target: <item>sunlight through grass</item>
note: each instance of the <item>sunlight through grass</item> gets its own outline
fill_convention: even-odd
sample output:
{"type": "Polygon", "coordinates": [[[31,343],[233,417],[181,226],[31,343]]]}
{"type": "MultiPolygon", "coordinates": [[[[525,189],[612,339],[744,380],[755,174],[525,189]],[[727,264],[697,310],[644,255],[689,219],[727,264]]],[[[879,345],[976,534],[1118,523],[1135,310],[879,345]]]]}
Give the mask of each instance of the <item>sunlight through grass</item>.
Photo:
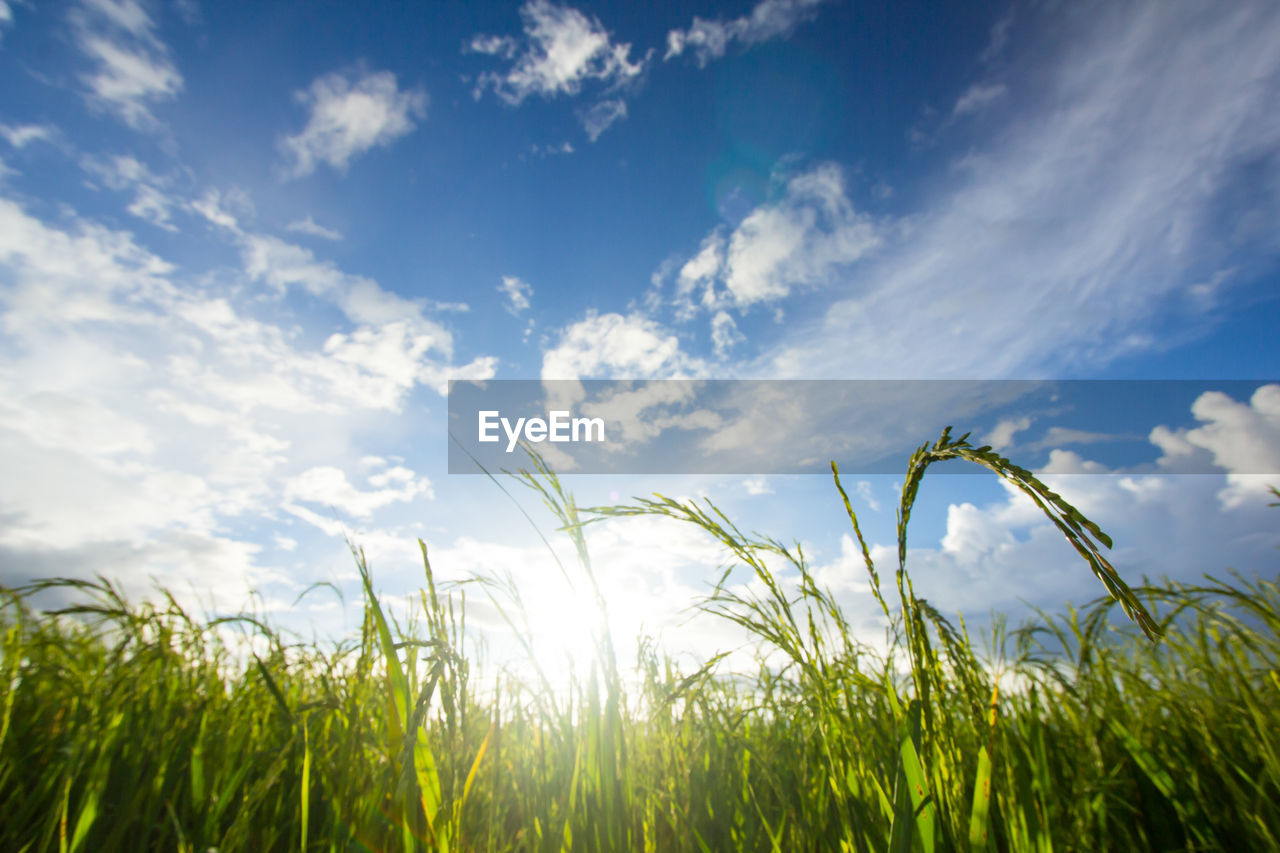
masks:
{"type": "Polygon", "coordinates": [[[205,622],[186,613],[172,596],[130,603],[112,582],[51,579],[4,592],[0,719],[0,849],[25,851],[242,850],[672,851],[767,850],[1256,850],[1280,845],[1280,590],[1274,581],[1240,577],[1128,587],[1102,555],[1106,534],[1022,468],[946,433],[912,457],[900,508],[896,600],[885,594],[847,498],[845,504],[888,627],[881,649],[856,640],[837,602],[815,579],[800,547],[744,534],[713,505],[656,497],[620,506],[582,508],[541,460],[517,477],[545,501],[578,564],[562,567],[582,597],[557,601],[564,626],[525,621],[522,614],[548,602],[505,599],[500,585],[481,584],[527,647],[529,667],[482,677],[482,662],[465,654],[467,585],[439,589],[423,544],[424,585],[411,613],[397,618],[383,605],[364,555],[354,549],[365,598],[360,634],[332,646],[291,642],[252,613],[205,622]],[[957,457],[990,467],[1035,499],[1106,587],[1107,598],[1009,630],[996,618],[984,646],[913,591],[906,561],[906,525],[922,477],[930,462],[957,457]],[[699,606],[705,615],[735,622],[759,643],[754,667],[732,667],[723,653],[687,669],[650,642],[641,642],[633,679],[617,661],[583,530],[606,519],[645,515],[679,519],[715,539],[755,580],[748,586],[721,581],[699,606]],[[575,646],[573,676],[561,685],[542,644],[575,646]],[[39,614],[29,602],[49,592],[75,593],[79,602],[39,614]],[[253,640],[233,649],[231,631],[253,640]]]}

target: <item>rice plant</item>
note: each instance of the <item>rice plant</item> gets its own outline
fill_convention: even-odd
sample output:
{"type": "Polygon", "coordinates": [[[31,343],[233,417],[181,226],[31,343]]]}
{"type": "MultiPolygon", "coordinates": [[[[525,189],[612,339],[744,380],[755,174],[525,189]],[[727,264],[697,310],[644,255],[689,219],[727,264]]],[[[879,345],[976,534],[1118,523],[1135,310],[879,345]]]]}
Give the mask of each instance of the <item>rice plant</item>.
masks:
{"type": "MultiPolygon", "coordinates": [[[[485,672],[485,661],[467,655],[466,586],[439,587],[423,544],[424,583],[413,612],[399,620],[380,600],[370,566],[356,548],[365,612],[358,635],[337,643],[297,642],[251,611],[212,620],[189,615],[170,594],[132,603],[111,580],[47,579],[3,592],[0,729],[0,849],[18,851],[722,851],[1280,850],[1280,590],[1274,580],[1233,575],[1195,583],[1125,583],[1103,555],[1110,542],[1100,528],[1014,463],[947,433],[911,456],[898,513],[898,560],[888,595],[833,465],[833,480],[864,556],[868,584],[886,624],[885,644],[859,641],[836,600],[816,579],[800,546],[743,532],[713,504],[654,497],[619,506],[584,508],[540,460],[516,477],[547,505],[559,531],[573,543],[578,565],[563,567],[598,599],[595,665],[560,692],[531,659],[526,675],[485,672]],[[907,523],[927,466],[944,459],[967,459],[1009,480],[1040,506],[1102,584],[1104,596],[1081,609],[1041,615],[1013,630],[997,617],[985,644],[913,590],[907,563],[907,523]],[[642,643],[632,678],[618,660],[588,547],[590,525],[633,515],[657,515],[694,525],[720,544],[728,560],[720,581],[698,605],[702,618],[730,620],[755,639],[755,662],[743,669],[721,653],[688,669],[650,643],[642,643]],[[38,613],[35,595],[74,593],[76,604],[38,613]],[[728,582],[744,568],[756,581],[748,587],[728,582]]],[[[520,638],[519,602],[490,580],[482,585],[520,638]]]]}

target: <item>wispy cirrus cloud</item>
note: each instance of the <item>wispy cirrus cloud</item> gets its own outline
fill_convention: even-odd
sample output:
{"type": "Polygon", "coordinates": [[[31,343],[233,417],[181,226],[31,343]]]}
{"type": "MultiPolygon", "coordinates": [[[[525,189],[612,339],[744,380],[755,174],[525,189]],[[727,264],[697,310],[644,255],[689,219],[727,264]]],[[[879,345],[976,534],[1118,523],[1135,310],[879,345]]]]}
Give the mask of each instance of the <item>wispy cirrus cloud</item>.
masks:
{"type": "MultiPolygon", "coordinates": [[[[1266,2],[1237,4],[1212,17],[1180,4],[1107,7],[1104,15],[1055,18],[1043,26],[1054,33],[1054,48],[1033,92],[1018,93],[986,141],[959,155],[920,208],[882,230],[886,243],[855,273],[833,269],[826,291],[837,295],[822,319],[790,328],[757,368],[765,375],[820,377],[855,369],[859,378],[1073,374],[1093,369],[1123,355],[1173,345],[1177,339],[1154,331],[1164,318],[1194,309],[1197,316],[1231,294],[1227,285],[1206,293],[1197,282],[1245,279],[1217,273],[1266,256],[1278,246],[1274,230],[1260,226],[1280,214],[1280,98],[1280,9],[1266,2]]],[[[746,289],[768,295],[782,287],[746,289]]]]}
{"type": "Polygon", "coordinates": [[[696,17],[687,29],[670,31],[667,38],[668,46],[664,61],[681,55],[688,51],[693,54],[699,67],[705,67],[711,60],[723,58],[732,42],[737,42],[748,46],[787,36],[800,24],[815,17],[816,9],[825,0],[762,0],[746,15],[726,21],[721,19],[709,20],[696,17]]]}
{"type": "Polygon", "coordinates": [[[18,125],[0,124],[0,135],[12,148],[21,149],[34,141],[52,141],[56,135],[56,129],[49,125],[37,124],[24,124],[18,125]]]}
{"type": "Polygon", "coordinates": [[[1009,88],[1003,83],[994,83],[988,84],[976,83],[967,89],[957,100],[952,111],[952,116],[957,117],[967,114],[977,112],[1006,96],[1009,88]]]}
{"type": "Polygon", "coordinates": [[[92,106],[115,114],[134,129],[152,131],[161,127],[151,110],[156,104],[175,98],[183,88],[183,78],[171,61],[168,48],[157,36],[155,24],[148,11],[135,0],[83,0],[72,12],[71,18],[77,44],[84,55],[93,62],[95,70],[80,77],[88,89],[87,96],[92,106]]]}
{"type": "Polygon", "coordinates": [[[618,98],[601,100],[582,113],[581,120],[590,141],[595,142],[607,129],[627,115],[627,106],[625,100],[618,98]]]}
{"type": "Polygon", "coordinates": [[[131,155],[116,155],[109,157],[90,156],[81,157],[80,167],[110,189],[133,192],[134,199],[126,208],[129,213],[162,229],[173,232],[179,230],[172,220],[173,209],[183,206],[181,202],[168,191],[170,179],[155,174],[143,163],[131,155]]]}
{"type": "Polygon", "coordinates": [[[285,226],[287,231],[304,234],[335,242],[343,240],[343,235],[339,232],[325,227],[315,222],[310,214],[305,219],[292,222],[285,226]]]}
{"type": "Polygon", "coordinates": [[[299,132],[281,139],[280,148],[292,162],[287,176],[296,178],[311,174],[321,163],[343,173],[352,159],[377,147],[385,147],[414,130],[417,121],[425,117],[428,95],[421,89],[400,90],[394,74],[388,71],[372,72],[357,69],[347,72],[333,72],[317,78],[307,90],[296,93],[296,99],[309,110],[307,125],[299,132]]]}

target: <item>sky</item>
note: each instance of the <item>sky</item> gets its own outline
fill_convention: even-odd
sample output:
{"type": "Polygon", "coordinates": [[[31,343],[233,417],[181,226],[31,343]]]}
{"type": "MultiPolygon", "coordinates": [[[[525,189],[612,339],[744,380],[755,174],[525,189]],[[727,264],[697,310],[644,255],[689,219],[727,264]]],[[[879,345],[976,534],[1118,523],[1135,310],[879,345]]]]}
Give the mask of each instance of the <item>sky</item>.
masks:
{"type": "MultiPolygon", "coordinates": [[[[1276,513],[1266,487],[1280,481],[1280,6],[1270,2],[880,3],[828,0],[638,4],[351,4],[0,0],[0,584],[104,575],[138,598],[165,586],[211,615],[252,605],[302,636],[339,637],[359,623],[359,580],[346,540],[363,547],[387,601],[407,608],[422,580],[420,537],[441,580],[506,576],[518,587],[547,658],[578,660],[592,602],[565,585],[540,533],[571,563],[571,550],[528,490],[448,470],[448,381],[619,379],[900,380],[1196,380],[1178,400],[1098,393],[1090,429],[1063,427],[1042,407],[954,424],[1042,476],[1115,539],[1113,562],[1127,579],[1276,572],[1276,513]],[[1145,450],[1130,461],[1106,453],[1120,439],[1145,450]],[[1161,474],[1191,459],[1199,475],[1161,474]]],[[[967,619],[1084,603],[1102,592],[1083,563],[1028,502],[990,476],[928,478],[912,518],[909,564],[918,594],[967,619]]],[[[869,642],[882,633],[849,525],[828,476],[645,471],[564,477],[584,506],[655,493],[715,500],[743,529],[798,543],[869,642]]],[[[652,518],[611,521],[589,529],[595,570],[621,647],[644,631],[691,660],[742,644],[728,624],[687,616],[727,559],[703,532],[652,518]]],[[[894,517],[902,476],[851,471],[844,478],[882,570],[896,559],[894,517]]],[[[761,417],[798,435],[813,427],[807,409],[758,402],[761,417]]],[[[469,623],[497,638],[502,616],[473,587],[469,623]]],[[[903,433],[909,447],[937,437],[930,429],[903,433]]]]}

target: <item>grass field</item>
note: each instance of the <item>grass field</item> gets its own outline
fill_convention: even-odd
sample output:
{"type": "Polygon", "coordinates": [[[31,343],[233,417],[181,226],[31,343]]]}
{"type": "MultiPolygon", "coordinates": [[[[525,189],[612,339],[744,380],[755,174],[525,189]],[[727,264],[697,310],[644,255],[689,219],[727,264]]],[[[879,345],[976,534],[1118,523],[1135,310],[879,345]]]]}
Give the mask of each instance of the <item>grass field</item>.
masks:
{"type": "Polygon", "coordinates": [[[745,535],[712,506],[656,498],[618,507],[580,509],[551,472],[539,466],[521,478],[542,496],[576,546],[585,584],[595,583],[582,525],[610,515],[663,515],[698,525],[759,579],[759,597],[721,583],[701,606],[760,638],[756,670],[731,672],[719,657],[692,671],[645,644],[630,678],[601,619],[595,667],[565,694],[537,675],[480,691],[464,653],[465,614],[458,591],[437,589],[424,546],[425,579],[417,618],[401,626],[388,618],[358,553],[366,597],[361,634],[339,645],[294,644],[252,615],[205,622],[188,615],[172,597],[130,604],[109,581],[48,580],[4,593],[0,723],[0,849],[7,851],[562,850],[650,851],[1280,850],[1280,591],[1274,581],[1236,576],[1200,583],[1126,586],[1103,556],[1106,535],[1025,471],[991,452],[945,434],[910,459],[899,514],[900,561],[890,575],[866,557],[869,582],[890,625],[888,653],[856,642],[834,598],[816,584],[799,549],[745,535]],[[927,465],[951,457],[987,466],[1036,500],[1099,579],[1106,597],[1080,611],[1049,615],[1017,630],[996,629],[985,648],[913,591],[906,564],[906,522],[927,465]],[[51,587],[74,588],[81,603],[55,613],[35,613],[27,598],[51,587]],[[225,640],[230,626],[258,637],[255,655],[242,655],[225,640]],[[798,587],[778,581],[778,559],[800,578],[798,587]]]}

